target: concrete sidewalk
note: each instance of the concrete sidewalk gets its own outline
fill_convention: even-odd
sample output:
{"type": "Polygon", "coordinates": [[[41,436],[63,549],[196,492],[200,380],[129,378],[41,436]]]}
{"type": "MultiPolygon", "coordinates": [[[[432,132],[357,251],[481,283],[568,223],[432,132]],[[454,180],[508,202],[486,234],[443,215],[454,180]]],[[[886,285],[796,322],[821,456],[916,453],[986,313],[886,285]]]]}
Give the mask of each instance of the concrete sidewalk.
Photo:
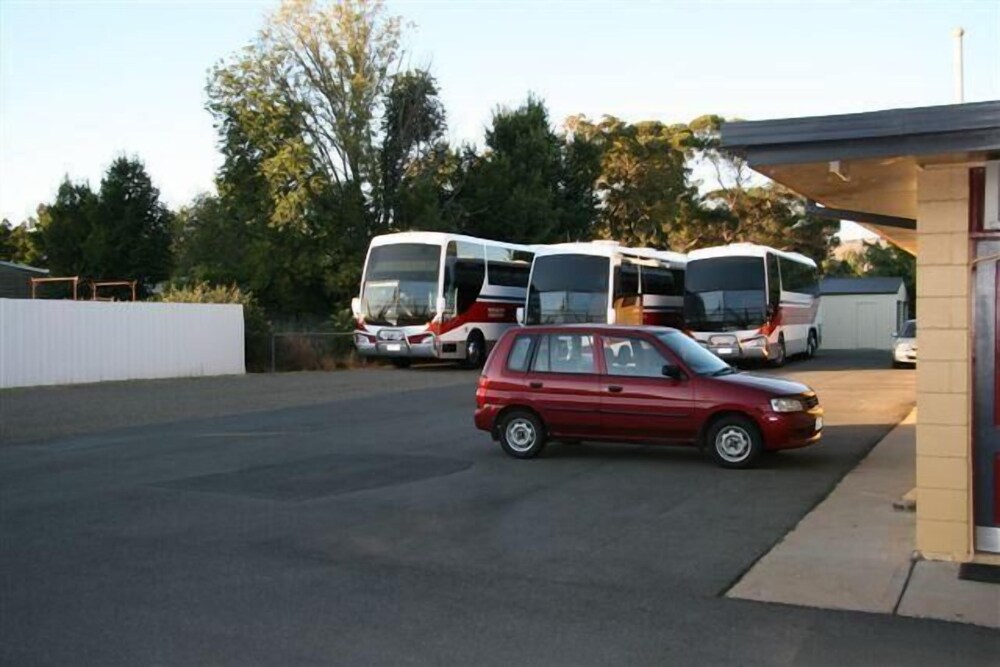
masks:
{"type": "Polygon", "coordinates": [[[957,564],[914,560],[915,513],[894,510],[893,503],[915,486],[915,410],[873,449],[870,453],[799,525],[766,555],[727,593],[729,597],[823,608],[841,609],[941,619],[1000,628],[1000,586],[959,580],[957,564]]]}

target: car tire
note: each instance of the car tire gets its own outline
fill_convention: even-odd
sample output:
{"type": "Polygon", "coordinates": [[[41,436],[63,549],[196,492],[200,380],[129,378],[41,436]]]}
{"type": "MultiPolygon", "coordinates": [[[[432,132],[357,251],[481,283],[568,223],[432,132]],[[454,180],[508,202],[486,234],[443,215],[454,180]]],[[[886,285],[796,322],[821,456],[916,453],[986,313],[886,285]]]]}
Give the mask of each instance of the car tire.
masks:
{"type": "Polygon", "coordinates": [[[390,361],[393,366],[398,369],[402,369],[409,368],[411,364],[411,360],[406,358],[392,358],[390,361]]]}
{"type": "Polygon", "coordinates": [[[740,469],[751,467],[763,451],[763,439],[757,426],[748,418],[735,415],[729,415],[721,418],[713,423],[706,436],[706,443],[716,463],[721,467],[740,469]]]}
{"type": "Polygon", "coordinates": [[[462,363],[462,367],[468,369],[478,369],[482,367],[486,359],[486,349],[485,340],[482,334],[478,331],[473,331],[468,337],[466,343],[466,356],[462,363]]]}
{"type": "Polygon", "coordinates": [[[546,444],[546,435],[544,426],[539,418],[531,412],[526,410],[512,410],[501,417],[498,429],[499,440],[502,447],[507,454],[515,458],[524,459],[535,457],[543,450],[546,444]]]}
{"type": "Polygon", "coordinates": [[[784,366],[787,360],[787,352],[783,336],[779,338],[778,347],[778,356],[771,360],[770,365],[777,368],[784,366]]]}

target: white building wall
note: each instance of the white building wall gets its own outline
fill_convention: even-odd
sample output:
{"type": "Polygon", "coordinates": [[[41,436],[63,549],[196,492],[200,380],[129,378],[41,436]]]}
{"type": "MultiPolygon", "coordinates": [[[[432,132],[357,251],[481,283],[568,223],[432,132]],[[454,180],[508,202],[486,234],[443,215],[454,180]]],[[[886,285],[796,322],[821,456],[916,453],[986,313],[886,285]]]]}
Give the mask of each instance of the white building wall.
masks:
{"type": "Polygon", "coordinates": [[[822,349],[878,349],[891,350],[892,334],[897,331],[897,303],[903,300],[901,296],[895,294],[851,295],[823,295],[821,299],[821,308],[823,332],[822,349]]]}
{"type": "Polygon", "coordinates": [[[245,373],[243,306],[227,304],[131,303],[49,300],[0,299],[0,388],[41,385],[85,383],[101,381],[236,374],[245,373]]]}

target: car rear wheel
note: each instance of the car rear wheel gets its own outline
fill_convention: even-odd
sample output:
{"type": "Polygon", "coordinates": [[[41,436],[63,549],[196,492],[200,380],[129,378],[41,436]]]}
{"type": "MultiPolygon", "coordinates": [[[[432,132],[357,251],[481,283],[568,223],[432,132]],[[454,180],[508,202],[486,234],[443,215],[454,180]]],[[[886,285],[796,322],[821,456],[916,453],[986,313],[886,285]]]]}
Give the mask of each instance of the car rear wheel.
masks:
{"type": "Polygon", "coordinates": [[[714,459],[718,465],[728,468],[746,468],[752,466],[763,450],[763,441],[758,429],[750,420],[744,417],[734,415],[723,417],[716,421],[709,430],[707,436],[707,443],[714,459]]]}
{"type": "Polygon", "coordinates": [[[531,458],[538,455],[546,445],[546,435],[540,419],[532,413],[524,410],[515,410],[504,415],[499,426],[499,438],[501,445],[506,453],[516,458],[531,458]]]}

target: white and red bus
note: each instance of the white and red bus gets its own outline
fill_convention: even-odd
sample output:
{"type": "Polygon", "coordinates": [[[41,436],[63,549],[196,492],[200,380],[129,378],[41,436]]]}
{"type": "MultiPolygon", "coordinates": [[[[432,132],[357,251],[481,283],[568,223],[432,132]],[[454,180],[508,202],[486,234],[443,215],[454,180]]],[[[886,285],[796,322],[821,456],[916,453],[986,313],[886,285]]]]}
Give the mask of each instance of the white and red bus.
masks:
{"type": "Polygon", "coordinates": [[[789,355],[802,354],[811,358],[820,345],[822,329],[819,313],[819,279],[816,263],[806,256],[749,243],[738,243],[691,251],[687,256],[684,309],[685,326],[699,341],[722,358],[738,360],[762,360],[781,366],[789,355]]]}
{"type": "Polygon", "coordinates": [[[352,309],[356,322],[354,341],[360,355],[387,358],[400,367],[407,366],[413,358],[459,360],[469,367],[481,367],[489,350],[506,328],[516,325],[516,308],[524,303],[533,254],[529,247],[452,234],[432,232],[403,232],[375,237],[371,242],[364,267],[359,297],[352,300],[352,309]]]}
{"type": "Polygon", "coordinates": [[[525,306],[521,319],[526,325],[594,322],[613,324],[648,324],[680,327],[682,323],[686,257],[680,253],[643,248],[627,248],[613,241],[594,241],[589,243],[568,243],[539,247],[534,258],[525,306]]]}

